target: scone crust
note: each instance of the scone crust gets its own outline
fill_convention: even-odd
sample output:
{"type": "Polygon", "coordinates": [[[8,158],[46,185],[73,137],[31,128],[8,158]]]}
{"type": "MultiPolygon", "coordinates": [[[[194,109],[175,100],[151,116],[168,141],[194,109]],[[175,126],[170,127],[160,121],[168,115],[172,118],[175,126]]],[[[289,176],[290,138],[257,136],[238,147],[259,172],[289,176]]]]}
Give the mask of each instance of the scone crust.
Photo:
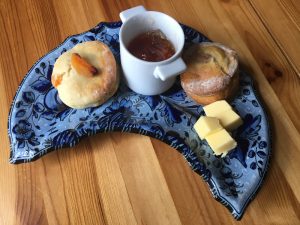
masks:
{"type": "Polygon", "coordinates": [[[199,95],[189,92],[186,91],[186,94],[190,97],[196,102],[202,105],[207,105],[212,103],[216,101],[225,99],[229,101],[231,101],[234,97],[237,91],[238,91],[239,83],[239,74],[238,74],[232,78],[227,88],[225,88],[219,91],[214,92],[213,94],[205,95],[199,95]]]}
{"type": "Polygon", "coordinates": [[[208,104],[221,99],[231,99],[236,91],[237,91],[239,82],[238,63],[236,52],[229,48],[221,44],[217,43],[204,42],[199,44],[194,44],[187,49],[183,54],[183,58],[187,65],[187,71],[181,75],[181,84],[186,93],[198,103],[201,104],[208,104]]]}
{"type": "Polygon", "coordinates": [[[108,46],[101,42],[97,41],[90,41],[78,44],[74,47],[61,55],[55,62],[52,74],[51,81],[54,87],[57,88],[60,99],[68,106],[74,108],[79,109],[98,106],[108,100],[117,90],[119,82],[119,77],[117,70],[116,62],[114,57],[108,46]],[[77,53],[97,69],[98,73],[91,77],[86,77],[79,74],[73,67],[71,63],[71,57],[73,53],[77,53]]]}

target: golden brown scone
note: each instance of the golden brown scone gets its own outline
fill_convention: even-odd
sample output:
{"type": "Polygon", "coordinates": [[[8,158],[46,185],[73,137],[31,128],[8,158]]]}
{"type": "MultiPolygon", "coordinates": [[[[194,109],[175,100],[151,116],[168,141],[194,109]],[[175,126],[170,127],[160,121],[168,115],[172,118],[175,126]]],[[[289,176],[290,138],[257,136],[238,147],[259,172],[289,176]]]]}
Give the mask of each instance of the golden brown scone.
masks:
{"type": "Polygon", "coordinates": [[[204,42],[206,43],[194,44],[183,53],[183,58],[187,65],[187,71],[181,75],[181,84],[188,96],[189,96],[199,104],[206,105],[218,100],[232,98],[236,92],[239,86],[239,79],[237,55],[235,51],[218,43],[214,43],[204,42]]]}
{"type": "Polygon", "coordinates": [[[78,44],[74,47],[60,56],[55,62],[52,74],[51,81],[53,85],[58,91],[60,99],[67,105],[73,108],[79,109],[98,106],[108,100],[117,90],[119,82],[119,75],[118,77],[116,62],[114,57],[108,46],[98,41],[91,41],[78,44]]]}

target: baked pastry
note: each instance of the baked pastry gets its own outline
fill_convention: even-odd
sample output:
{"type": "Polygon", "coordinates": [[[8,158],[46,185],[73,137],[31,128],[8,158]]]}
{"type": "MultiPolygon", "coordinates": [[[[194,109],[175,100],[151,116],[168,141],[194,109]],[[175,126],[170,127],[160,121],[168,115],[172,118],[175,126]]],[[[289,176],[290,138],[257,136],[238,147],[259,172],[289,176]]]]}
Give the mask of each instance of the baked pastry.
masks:
{"type": "Polygon", "coordinates": [[[183,54],[183,58],[187,65],[187,69],[185,73],[181,74],[181,84],[187,95],[199,104],[206,105],[216,101],[224,99],[229,100],[233,97],[237,90],[239,85],[239,79],[237,55],[235,51],[221,44],[217,43],[204,42],[199,44],[194,44],[187,49],[183,54]]]}
{"type": "Polygon", "coordinates": [[[91,41],[78,44],[74,47],[61,55],[55,62],[52,74],[51,81],[53,85],[58,91],[60,99],[68,106],[74,108],[79,109],[98,106],[110,98],[117,90],[119,82],[119,77],[117,73],[116,62],[114,56],[110,50],[109,47],[102,43],[97,41],[91,41]]]}

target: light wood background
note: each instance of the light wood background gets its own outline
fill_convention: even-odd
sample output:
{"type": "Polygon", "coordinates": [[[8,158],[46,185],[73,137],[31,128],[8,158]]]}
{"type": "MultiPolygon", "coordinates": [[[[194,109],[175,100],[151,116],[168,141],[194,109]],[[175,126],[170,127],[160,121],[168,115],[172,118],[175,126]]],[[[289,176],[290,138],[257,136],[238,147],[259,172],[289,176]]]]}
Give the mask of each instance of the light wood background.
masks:
{"type": "Polygon", "coordinates": [[[125,224],[158,225],[235,224],[300,224],[300,117],[300,0],[294,0],[168,0],[164,1],[152,0],[128,0],[124,1],[110,0],[0,0],[0,147],[0,225],[73,224],[101,224],[110,225],[125,224]],[[161,11],[172,16],[181,22],[197,29],[215,41],[221,42],[237,50],[244,68],[252,74],[269,112],[273,127],[273,154],[270,168],[263,186],[258,194],[248,208],[242,220],[238,223],[223,206],[212,198],[207,186],[198,175],[191,171],[182,156],[173,149],[157,140],[138,135],[117,133],[101,134],[85,139],[76,147],[53,152],[33,163],[17,165],[9,165],[9,141],[7,135],[7,118],[10,105],[18,85],[33,63],[64,40],[67,36],[85,31],[102,21],[117,21],[119,12],[123,10],[141,4],[151,10],[161,11]]]}

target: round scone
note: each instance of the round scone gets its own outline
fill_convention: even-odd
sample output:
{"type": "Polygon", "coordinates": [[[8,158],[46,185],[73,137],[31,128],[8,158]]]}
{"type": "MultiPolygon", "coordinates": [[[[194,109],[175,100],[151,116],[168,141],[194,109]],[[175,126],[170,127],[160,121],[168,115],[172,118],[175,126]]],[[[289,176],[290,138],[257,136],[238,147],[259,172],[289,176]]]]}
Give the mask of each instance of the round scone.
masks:
{"type": "Polygon", "coordinates": [[[193,100],[202,105],[206,105],[218,100],[227,99],[231,99],[237,91],[239,84],[239,76],[237,55],[235,51],[221,44],[217,43],[204,42],[199,44],[194,44],[187,49],[183,54],[183,58],[187,65],[187,69],[185,73],[181,74],[181,84],[187,95],[191,97],[193,100]]]}
{"type": "Polygon", "coordinates": [[[115,58],[107,45],[97,41],[91,41],[78,44],[76,46],[62,54],[55,62],[52,74],[51,81],[53,85],[58,91],[59,97],[67,106],[78,109],[98,106],[107,100],[116,92],[119,83],[119,79],[117,71],[115,58]]]}

